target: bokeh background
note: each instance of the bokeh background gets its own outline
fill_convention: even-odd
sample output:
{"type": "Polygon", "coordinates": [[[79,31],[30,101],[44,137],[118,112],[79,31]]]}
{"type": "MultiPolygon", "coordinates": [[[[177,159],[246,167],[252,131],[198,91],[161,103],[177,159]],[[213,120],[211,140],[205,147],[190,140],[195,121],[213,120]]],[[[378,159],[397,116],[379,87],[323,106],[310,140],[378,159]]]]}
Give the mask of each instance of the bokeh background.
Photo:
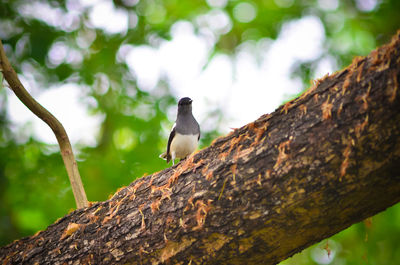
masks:
{"type": "MultiPolygon", "coordinates": [[[[350,63],[354,56],[364,55],[388,41],[400,26],[400,1],[396,0],[200,0],[70,0],[66,1],[48,0],[1,0],[0,5],[0,36],[8,57],[28,90],[64,124],[73,144],[82,178],[89,200],[98,201],[105,200],[119,188],[146,174],[150,174],[168,166],[157,157],[165,148],[169,131],[175,119],[177,99],[184,96],[192,96],[194,113],[202,128],[201,148],[207,146],[214,138],[270,112],[308,88],[311,80],[341,69],[350,63]]],[[[0,87],[0,246],[42,230],[75,207],[72,193],[55,138],[47,127],[22,105],[3,81],[0,87]]],[[[400,264],[400,204],[323,241],[296,255],[281,264],[400,264]]]]}

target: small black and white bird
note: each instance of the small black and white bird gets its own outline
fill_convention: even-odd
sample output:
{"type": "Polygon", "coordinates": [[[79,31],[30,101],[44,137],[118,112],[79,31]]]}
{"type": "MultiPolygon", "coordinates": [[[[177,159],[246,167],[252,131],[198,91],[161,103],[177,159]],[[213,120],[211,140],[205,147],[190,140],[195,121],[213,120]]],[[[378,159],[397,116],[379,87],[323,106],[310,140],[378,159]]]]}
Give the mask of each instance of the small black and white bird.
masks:
{"type": "Polygon", "coordinates": [[[192,113],[192,101],[189,97],[185,97],[179,100],[177,118],[175,123],[170,134],[167,147],[167,151],[159,156],[161,158],[167,161],[168,164],[171,159],[174,165],[176,159],[184,159],[195,151],[198,145],[199,140],[200,136],[200,128],[198,123],[195,119],[192,113]]]}

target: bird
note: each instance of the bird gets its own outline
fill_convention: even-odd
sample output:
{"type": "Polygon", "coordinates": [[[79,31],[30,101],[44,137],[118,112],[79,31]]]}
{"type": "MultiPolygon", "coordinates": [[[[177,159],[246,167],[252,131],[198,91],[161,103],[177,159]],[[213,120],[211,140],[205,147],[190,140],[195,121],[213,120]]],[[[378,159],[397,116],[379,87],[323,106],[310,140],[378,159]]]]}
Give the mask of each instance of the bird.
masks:
{"type": "Polygon", "coordinates": [[[178,108],[177,117],[174,125],[169,136],[167,147],[167,151],[159,156],[163,159],[168,163],[172,160],[173,166],[175,163],[175,159],[184,159],[195,151],[198,145],[200,137],[200,127],[198,123],[194,117],[192,113],[192,100],[188,97],[184,97],[179,100],[178,104],[178,108]]]}

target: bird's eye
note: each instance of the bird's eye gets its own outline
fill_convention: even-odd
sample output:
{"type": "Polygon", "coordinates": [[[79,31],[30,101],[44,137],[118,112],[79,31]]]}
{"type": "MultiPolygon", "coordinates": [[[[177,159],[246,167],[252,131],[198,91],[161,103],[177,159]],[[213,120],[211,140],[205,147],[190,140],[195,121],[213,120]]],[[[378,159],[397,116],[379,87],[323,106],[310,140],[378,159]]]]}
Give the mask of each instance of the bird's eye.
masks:
{"type": "Polygon", "coordinates": [[[179,106],[188,105],[190,105],[192,102],[193,101],[187,98],[183,98],[185,99],[180,100],[178,103],[179,106]]]}

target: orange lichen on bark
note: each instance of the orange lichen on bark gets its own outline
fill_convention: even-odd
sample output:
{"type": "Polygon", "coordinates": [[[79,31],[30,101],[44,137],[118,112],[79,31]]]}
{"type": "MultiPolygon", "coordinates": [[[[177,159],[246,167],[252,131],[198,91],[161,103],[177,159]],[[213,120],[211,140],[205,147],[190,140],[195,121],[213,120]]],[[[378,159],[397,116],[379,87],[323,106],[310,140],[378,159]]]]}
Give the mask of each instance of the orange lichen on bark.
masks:
{"type": "Polygon", "coordinates": [[[193,153],[175,170],[173,175],[169,178],[168,183],[168,187],[169,187],[178,180],[179,176],[184,173],[193,170],[195,170],[197,165],[200,166],[200,165],[203,161],[202,160],[195,164],[193,164],[194,158],[194,153],[193,153]]]}
{"type": "Polygon", "coordinates": [[[193,203],[194,197],[190,197],[188,200],[187,204],[183,211],[184,212],[185,212],[193,208],[194,208],[194,204],[193,203]]]}
{"type": "Polygon", "coordinates": [[[368,95],[369,97],[368,93],[366,93],[362,95],[356,97],[356,101],[361,101],[362,103],[362,110],[364,111],[368,109],[368,95]]]}
{"type": "Polygon", "coordinates": [[[236,161],[240,158],[240,154],[242,146],[239,146],[236,150],[236,152],[234,156],[233,155],[233,160],[236,161]]]}
{"type": "Polygon", "coordinates": [[[144,180],[140,180],[142,181],[139,181],[136,183],[135,184],[133,187],[133,193],[136,193],[137,189],[146,182],[144,180]]]}
{"type": "Polygon", "coordinates": [[[390,66],[392,57],[392,53],[396,54],[396,48],[394,44],[393,46],[391,42],[390,44],[384,46],[385,49],[381,49],[380,51],[381,53],[379,54],[381,58],[381,62],[377,69],[377,71],[382,71],[388,69],[390,66]]]}
{"type": "Polygon", "coordinates": [[[313,79],[315,80],[310,80],[310,82],[313,88],[317,87],[321,82],[323,80],[319,79],[313,79]]]}
{"type": "Polygon", "coordinates": [[[230,154],[227,152],[222,152],[218,155],[218,159],[222,161],[225,161],[227,156],[230,154]]]}
{"type": "Polygon", "coordinates": [[[299,106],[300,112],[301,112],[301,116],[308,114],[307,113],[307,106],[303,104],[299,106]]]}
{"type": "Polygon", "coordinates": [[[262,177],[262,175],[263,174],[259,173],[257,181],[257,183],[260,187],[262,185],[261,181],[262,177]]]}
{"type": "Polygon", "coordinates": [[[319,94],[315,94],[313,98],[314,98],[314,102],[317,103],[319,99],[319,94]]]}
{"type": "Polygon", "coordinates": [[[268,127],[269,123],[267,121],[263,127],[255,128],[254,130],[256,135],[254,140],[252,144],[250,145],[251,147],[258,144],[268,127]]]}
{"type": "Polygon", "coordinates": [[[194,203],[193,202],[194,198],[192,197],[191,196],[188,200],[188,205],[189,205],[194,208],[194,203]]]}
{"type": "Polygon", "coordinates": [[[106,217],[103,219],[102,224],[105,224],[106,223],[114,217],[118,211],[120,206],[123,201],[124,200],[120,200],[120,201],[110,208],[109,212],[108,212],[106,217]]]}
{"type": "Polygon", "coordinates": [[[157,199],[151,203],[150,207],[153,214],[157,211],[159,210],[161,203],[161,199],[157,199]]]}
{"type": "Polygon", "coordinates": [[[229,141],[225,141],[220,147],[219,149],[222,153],[222,149],[223,151],[225,149],[228,144],[229,146],[229,141]]]}
{"type": "Polygon", "coordinates": [[[194,156],[196,152],[193,153],[182,162],[184,163],[182,163],[180,168],[182,173],[188,171],[188,169],[192,169],[194,165],[193,163],[194,159],[194,156]]]}
{"type": "Polygon", "coordinates": [[[179,166],[178,167],[174,172],[172,176],[168,179],[168,187],[172,187],[170,186],[177,181],[180,175],[187,171],[189,170],[187,169],[193,170],[193,164],[194,156],[193,154],[188,158],[187,158],[185,162],[179,166]]]}
{"type": "Polygon", "coordinates": [[[185,220],[184,222],[182,218],[180,218],[179,221],[180,228],[181,227],[184,229],[188,228],[187,227],[186,222],[185,224],[185,220]]]}
{"type": "Polygon", "coordinates": [[[301,96],[296,99],[295,98],[295,102],[297,102],[302,99],[303,99],[310,94],[324,81],[330,76],[328,72],[326,75],[325,75],[321,78],[314,80],[310,80],[310,84],[311,84],[310,88],[304,92],[301,96]]]}
{"type": "MultiPolygon", "coordinates": [[[[61,254],[62,253],[60,247],[59,247],[55,248],[55,249],[50,251],[51,255],[53,253],[61,254]]],[[[4,263],[3,261],[4,264],[9,264],[7,262],[7,258],[4,263]]]]}
{"type": "Polygon", "coordinates": [[[267,180],[268,179],[271,177],[272,170],[268,169],[266,172],[266,176],[265,174],[267,180]]]}
{"type": "Polygon", "coordinates": [[[396,45],[397,47],[397,42],[399,42],[400,40],[400,28],[399,31],[398,29],[396,33],[391,39],[391,41],[388,46],[390,47],[390,49],[396,50],[395,51],[397,55],[396,45]]]}
{"type": "Polygon", "coordinates": [[[340,181],[342,178],[346,173],[349,163],[349,157],[351,153],[351,142],[353,141],[348,141],[348,143],[346,147],[343,152],[344,160],[342,162],[340,169],[340,181]]]}
{"type": "Polygon", "coordinates": [[[201,173],[204,177],[205,176],[208,170],[209,166],[208,163],[201,171],[201,173]]]}
{"type": "Polygon", "coordinates": [[[337,113],[338,117],[339,117],[343,109],[343,102],[341,102],[341,104],[339,106],[337,113]]]}
{"type": "MultiPolygon", "coordinates": [[[[398,88],[398,86],[397,73],[395,72],[392,73],[393,77],[392,79],[393,83],[393,88],[389,94],[389,102],[391,102],[391,103],[395,100],[398,88]]],[[[388,87],[390,87],[390,84],[388,84],[388,87]]],[[[389,80],[388,83],[390,82],[389,80]]]]}
{"type": "Polygon", "coordinates": [[[89,213],[88,216],[91,224],[92,223],[96,223],[99,219],[100,217],[93,214],[94,213],[89,213]]]}
{"type": "Polygon", "coordinates": [[[228,151],[227,152],[228,154],[231,153],[231,152],[236,145],[238,145],[238,142],[239,144],[244,136],[242,133],[241,135],[238,136],[240,137],[237,137],[233,138],[230,142],[230,147],[228,151]]]}
{"type": "Polygon", "coordinates": [[[376,65],[380,63],[381,61],[378,50],[376,49],[374,50],[370,53],[371,59],[371,63],[372,65],[376,65]]]}
{"type": "Polygon", "coordinates": [[[210,170],[206,176],[206,180],[210,181],[211,180],[213,176],[213,172],[211,171],[210,170]]]}
{"type": "Polygon", "coordinates": [[[98,211],[99,212],[103,207],[104,206],[100,206],[92,213],[90,214],[95,215],[96,215],[98,211]]]}
{"type": "Polygon", "coordinates": [[[342,87],[342,95],[344,95],[351,83],[351,78],[352,74],[350,73],[348,73],[342,87]]]}
{"type": "Polygon", "coordinates": [[[171,200],[170,194],[171,196],[172,192],[170,188],[166,188],[162,190],[161,201],[162,201],[166,199],[171,200]]]}
{"type": "Polygon", "coordinates": [[[377,67],[377,71],[382,71],[388,69],[390,67],[390,63],[391,59],[389,58],[386,60],[385,58],[384,63],[380,64],[378,68],[377,67]]]}
{"type": "Polygon", "coordinates": [[[291,142],[291,140],[287,140],[287,141],[281,143],[278,148],[279,153],[278,154],[277,160],[274,166],[274,169],[277,169],[282,162],[287,159],[289,155],[287,153],[286,155],[286,150],[289,149],[289,146],[291,142]]]}
{"type": "Polygon", "coordinates": [[[202,169],[201,173],[204,177],[205,175],[206,180],[210,181],[213,175],[213,172],[210,170],[208,170],[209,166],[208,164],[207,166],[202,169]]]}
{"type": "Polygon", "coordinates": [[[183,172],[182,168],[178,168],[178,169],[174,171],[173,175],[168,179],[168,187],[171,187],[171,184],[175,183],[177,181],[179,177],[183,172]]]}
{"type": "Polygon", "coordinates": [[[323,120],[326,120],[331,118],[332,116],[332,112],[333,104],[330,102],[329,101],[330,97],[328,96],[327,100],[321,105],[322,112],[322,116],[323,120]]]}
{"type": "Polygon", "coordinates": [[[71,223],[69,223],[67,227],[64,231],[60,238],[60,240],[64,240],[63,239],[70,236],[78,230],[83,224],[71,223]]]}
{"type": "Polygon", "coordinates": [[[294,103],[293,105],[293,101],[290,101],[285,104],[284,105],[281,111],[281,114],[283,111],[286,115],[288,111],[288,110],[293,107],[294,103]]]}
{"type": "Polygon", "coordinates": [[[363,69],[363,68],[365,61],[363,61],[358,68],[358,70],[357,79],[356,77],[357,82],[360,82],[362,77],[363,69]]]}
{"type": "Polygon", "coordinates": [[[235,179],[237,167],[237,164],[233,164],[232,166],[231,164],[230,170],[232,173],[233,180],[234,184],[236,183],[236,179],[235,179]]]}
{"type": "Polygon", "coordinates": [[[266,132],[267,131],[270,124],[268,123],[270,122],[265,122],[264,126],[263,127],[264,132],[266,132]]]}
{"type": "Polygon", "coordinates": [[[199,167],[205,163],[206,162],[202,159],[201,159],[193,165],[193,171],[194,173],[197,169],[199,167]]]}
{"type": "Polygon", "coordinates": [[[146,229],[145,218],[143,213],[142,210],[144,206],[144,204],[140,205],[138,210],[141,215],[141,230],[145,230],[146,229]]]}
{"type": "MultiPolygon", "coordinates": [[[[136,194],[134,193],[133,192],[129,198],[130,200],[134,200],[136,198],[136,194]]],[[[153,186],[152,185],[152,187],[153,187],[153,186]]]]}
{"type": "Polygon", "coordinates": [[[151,186],[151,194],[156,193],[154,192],[162,191],[169,188],[170,187],[168,183],[167,184],[160,186],[151,186]]]}
{"type": "Polygon", "coordinates": [[[122,190],[126,188],[126,186],[123,186],[117,189],[117,191],[113,194],[109,195],[108,199],[112,199],[113,198],[122,190]]]}
{"type": "Polygon", "coordinates": [[[116,219],[116,224],[119,225],[120,223],[121,217],[122,216],[118,215],[114,218],[116,219]]]}
{"type": "Polygon", "coordinates": [[[248,130],[249,131],[254,131],[254,130],[256,127],[255,122],[252,122],[246,125],[246,126],[248,130]]]}
{"type": "Polygon", "coordinates": [[[366,93],[360,96],[356,97],[356,101],[361,101],[362,103],[362,110],[365,111],[368,109],[368,102],[370,94],[371,86],[371,82],[369,82],[368,88],[366,93]]]}
{"type": "Polygon", "coordinates": [[[150,253],[149,252],[145,250],[143,246],[140,246],[139,251],[140,261],[141,259],[140,264],[142,264],[142,257],[143,253],[146,254],[150,253]]]}
{"type": "Polygon", "coordinates": [[[359,124],[355,127],[355,133],[357,138],[359,138],[367,125],[368,125],[368,121],[369,117],[367,114],[363,122],[359,124]]]}
{"type": "MultiPolygon", "coordinates": [[[[351,69],[352,72],[358,68],[360,64],[360,63],[360,62],[364,60],[364,57],[360,56],[357,56],[353,58],[350,69],[351,69]]],[[[362,65],[364,62],[361,63],[362,65]]]]}
{"type": "Polygon", "coordinates": [[[251,145],[249,148],[247,148],[242,150],[242,146],[240,146],[237,150],[237,151],[234,157],[233,158],[233,159],[236,163],[240,157],[241,158],[247,159],[248,155],[252,152],[254,151],[254,147],[253,149],[251,145]]]}
{"type": "Polygon", "coordinates": [[[197,200],[199,201],[196,201],[195,205],[197,208],[196,214],[196,218],[197,226],[196,225],[193,229],[194,231],[202,228],[205,222],[206,217],[208,213],[211,208],[210,203],[211,205],[211,201],[208,202],[208,205],[203,202],[202,200],[197,200]]]}

